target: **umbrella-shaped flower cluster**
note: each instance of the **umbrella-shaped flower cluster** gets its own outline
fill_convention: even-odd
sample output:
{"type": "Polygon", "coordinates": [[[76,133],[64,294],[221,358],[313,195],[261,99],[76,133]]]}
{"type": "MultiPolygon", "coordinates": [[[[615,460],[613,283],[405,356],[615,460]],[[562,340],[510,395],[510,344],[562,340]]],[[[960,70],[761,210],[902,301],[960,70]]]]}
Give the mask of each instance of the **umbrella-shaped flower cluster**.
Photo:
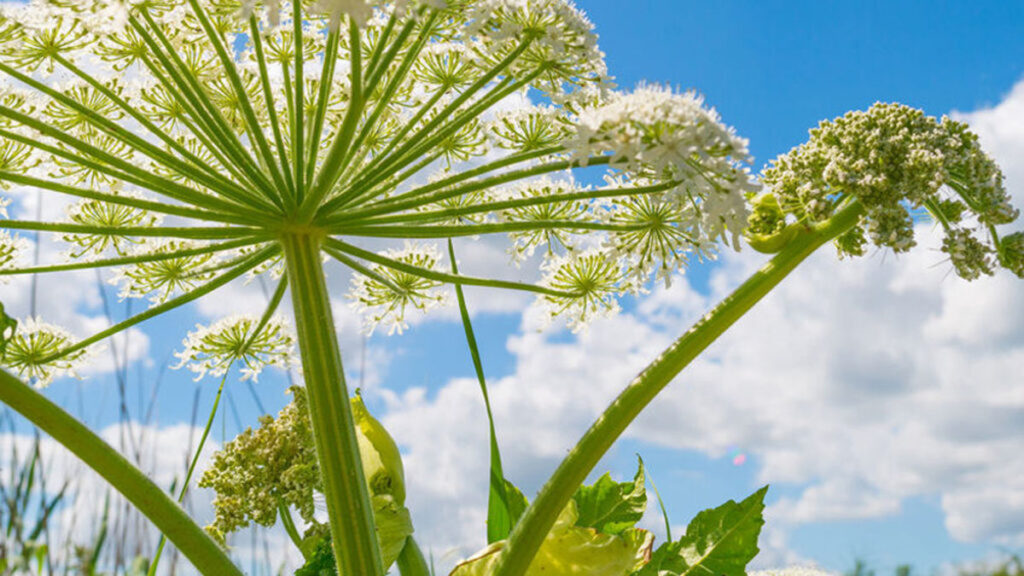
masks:
{"type": "MultiPolygon", "coordinates": [[[[143,314],[75,343],[68,339],[40,354],[22,357],[16,366],[27,376],[68,372],[70,356],[138,322],[186,304],[238,278],[274,271],[271,280],[285,284],[282,235],[313,233],[323,254],[353,270],[351,297],[371,321],[401,330],[407,312],[444,302],[444,284],[479,285],[532,292],[574,326],[615,309],[617,296],[640,289],[655,270],[664,279],[687,265],[689,255],[712,256],[720,239],[733,244],[746,223],[745,194],[755,190],[745,144],[695,95],[647,85],[627,94],[613,91],[591,25],[580,11],[564,0],[509,0],[384,3],[327,0],[310,5],[202,0],[72,3],[38,0],[5,8],[1,17],[0,180],[6,188],[37,189],[71,199],[65,221],[4,221],[4,228],[53,234],[68,245],[67,262],[15,267],[24,239],[3,236],[3,275],[105,268],[123,298],[148,298],[153,306],[143,314]],[[543,273],[538,285],[454,274],[436,244],[452,238],[508,235],[512,257],[527,261],[540,248],[543,273]],[[383,250],[366,248],[397,239],[407,243],[383,250]]],[[[197,355],[194,336],[180,356],[199,373],[216,372],[241,358],[252,375],[280,352],[247,355],[233,348],[197,355]]],[[[283,327],[249,318],[248,325],[283,327]]],[[[206,339],[224,326],[203,328],[206,339]]]]}

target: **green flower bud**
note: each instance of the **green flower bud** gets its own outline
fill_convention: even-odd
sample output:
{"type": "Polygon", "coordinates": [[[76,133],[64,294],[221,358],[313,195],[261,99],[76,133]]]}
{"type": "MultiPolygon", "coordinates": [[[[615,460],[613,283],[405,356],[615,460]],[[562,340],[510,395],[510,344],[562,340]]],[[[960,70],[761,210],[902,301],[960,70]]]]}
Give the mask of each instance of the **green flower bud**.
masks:
{"type": "Polygon", "coordinates": [[[744,232],[749,245],[756,251],[767,254],[774,254],[780,251],[799,234],[800,229],[799,225],[786,225],[786,215],[774,194],[770,192],[765,192],[751,199],[752,210],[748,218],[748,225],[744,232]]]}
{"type": "Polygon", "coordinates": [[[1024,278],[1024,232],[1017,232],[1004,237],[1001,241],[999,253],[1001,265],[1015,274],[1020,278],[1024,278]]]}
{"type": "Polygon", "coordinates": [[[382,495],[390,495],[398,505],[404,505],[405,499],[404,470],[398,446],[383,426],[368,411],[360,395],[351,398],[351,406],[356,428],[364,474],[371,494],[375,496],[382,495]]]}

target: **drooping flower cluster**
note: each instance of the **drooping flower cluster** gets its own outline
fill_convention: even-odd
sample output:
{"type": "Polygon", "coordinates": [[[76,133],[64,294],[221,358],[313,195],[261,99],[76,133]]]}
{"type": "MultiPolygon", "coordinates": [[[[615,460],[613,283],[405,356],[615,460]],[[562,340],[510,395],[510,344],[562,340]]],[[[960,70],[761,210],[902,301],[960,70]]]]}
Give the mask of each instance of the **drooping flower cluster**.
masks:
{"type": "Polygon", "coordinates": [[[1004,187],[1001,172],[992,159],[981,150],[977,138],[965,124],[944,117],[940,121],[915,109],[897,104],[877,104],[863,112],[850,112],[811,131],[811,140],[775,160],[762,176],[783,213],[800,222],[815,223],[829,219],[846,199],[856,199],[867,209],[863,223],[837,242],[842,255],[862,255],[868,239],[877,246],[903,252],[914,246],[914,226],[916,215],[926,211],[942,225],[946,234],[942,246],[958,275],[969,280],[993,273],[997,260],[1012,270],[1021,266],[1013,254],[1012,242],[1001,243],[994,227],[1014,221],[1018,216],[1004,187]]]}

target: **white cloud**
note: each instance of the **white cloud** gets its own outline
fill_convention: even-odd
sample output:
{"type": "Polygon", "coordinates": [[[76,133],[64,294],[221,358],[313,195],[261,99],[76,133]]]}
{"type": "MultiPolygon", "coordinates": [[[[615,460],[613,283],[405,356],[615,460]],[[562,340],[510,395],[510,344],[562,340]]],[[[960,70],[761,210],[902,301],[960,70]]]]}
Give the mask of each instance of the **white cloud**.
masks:
{"type": "MultiPolygon", "coordinates": [[[[91,548],[99,532],[99,521],[108,505],[108,534],[100,568],[109,568],[115,557],[131,559],[139,555],[152,558],[160,533],[129,504],[114,493],[96,473],[50,438],[44,437],[40,444],[41,461],[45,463],[41,472],[46,479],[47,491],[52,498],[64,483],[68,483],[67,496],[50,523],[51,541],[55,543],[51,553],[58,566],[63,566],[70,549],[61,545],[65,541],[91,548]]],[[[181,424],[163,427],[142,425],[134,421],[131,425],[111,425],[98,432],[99,436],[122,452],[160,487],[168,487],[175,483],[180,484],[203,429],[181,424]]],[[[261,530],[244,530],[232,539],[232,555],[247,567],[253,558],[274,568],[284,565],[292,570],[301,564],[298,554],[282,530],[261,530]]],[[[12,455],[16,449],[22,463],[32,451],[33,439],[29,434],[0,433],[0,469],[10,470],[12,455]]],[[[195,488],[195,476],[185,507],[197,522],[205,524],[213,519],[212,494],[209,490],[195,488]]],[[[176,574],[190,576],[198,573],[169,544],[161,562],[160,574],[170,574],[173,565],[176,574]]],[[[205,446],[197,468],[198,475],[209,465],[212,455],[220,446],[211,436],[205,446]]]]}
{"type": "MultiPolygon", "coordinates": [[[[1024,283],[1006,274],[968,284],[951,275],[933,228],[921,225],[921,245],[910,255],[875,254],[855,261],[838,261],[830,248],[821,250],[682,374],[626,433],[632,438],[720,458],[732,446],[740,446],[758,462],[758,481],[792,486],[796,495],[771,505],[764,560],[798,561],[787,545],[786,530],[794,525],[828,520],[884,517],[899,513],[903,500],[918,495],[939,495],[950,536],[961,541],[1024,542],[1024,473],[1018,453],[1024,434],[1024,381],[1019,368],[1024,362],[1024,283]]],[[[755,254],[729,255],[711,277],[711,295],[703,295],[683,281],[647,296],[633,313],[600,322],[577,338],[533,332],[529,311],[524,317],[524,331],[508,341],[516,363],[512,374],[491,382],[491,394],[509,476],[530,491],[537,488],[584,429],[633,374],[765,260],[755,254]]],[[[469,551],[483,544],[487,463],[486,423],[476,381],[456,378],[432,397],[417,389],[390,398],[386,424],[405,448],[411,505],[423,541],[437,550],[469,551]]],[[[997,107],[961,116],[978,129],[985,147],[1004,166],[1008,185],[1019,206],[1024,201],[1024,81],[997,107]]]]}

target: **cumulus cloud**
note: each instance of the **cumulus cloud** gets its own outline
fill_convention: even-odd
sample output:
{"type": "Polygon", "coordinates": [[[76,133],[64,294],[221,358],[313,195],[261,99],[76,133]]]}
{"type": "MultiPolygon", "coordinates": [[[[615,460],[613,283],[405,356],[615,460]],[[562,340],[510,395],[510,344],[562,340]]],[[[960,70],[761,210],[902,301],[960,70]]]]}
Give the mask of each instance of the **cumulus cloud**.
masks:
{"type": "MultiPolygon", "coordinates": [[[[80,339],[90,336],[110,326],[104,307],[109,307],[111,314],[117,314],[121,309],[116,297],[106,284],[107,273],[98,274],[93,270],[75,271],[41,275],[36,278],[26,275],[0,278],[0,300],[7,314],[17,319],[24,319],[34,314],[47,322],[61,326],[80,339]],[[104,302],[102,290],[106,290],[108,300],[104,302]]],[[[141,330],[133,329],[114,338],[107,345],[99,347],[93,362],[81,371],[81,375],[96,376],[112,373],[117,365],[112,354],[117,353],[118,362],[129,363],[147,358],[150,338],[141,330]]],[[[72,202],[65,197],[49,193],[41,205],[39,193],[15,186],[2,195],[14,201],[9,211],[12,219],[60,221],[65,219],[65,210],[72,202]]],[[[16,232],[31,242],[26,253],[21,255],[21,265],[31,266],[38,255],[38,263],[47,264],[63,262],[68,246],[54,234],[40,233],[37,243],[33,232],[16,232]]]]}
{"type": "MultiPolygon", "coordinates": [[[[919,495],[939,496],[948,533],[958,541],[1024,542],[1024,473],[1018,453],[1024,434],[1024,399],[1020,369],[1024,359],[1024,284],[1006,273],[969,284],[955,277],[939,248],[939,235],[930,224],[919,227],[920,247],[900,257],[880,252],[855,261],[838,261],[830,248],[822,249],[680,376],[628,431],[626,435],[653,444],[720,457],[737,444],[756,459],[758,480],[795,488],[769,508],[768,557],[789,563],[799,559],[788,548],[786,529],[806,522],[894,516],[906,499],[919,495]]],[[[683,279],[644,298],[631,313],[599,322],[579,337],[534,332],[529,312],[524,316],[523,331],[507,342],[516,364],[512,373],[489,384],[508,474],[529,492],[537,488],[588,425],[632,375],[765,260],[754,254],[728,255],[712,275],[709,294],[701,293],[683,279]]],[[[481,546],[485,514],[487,450],[482,402],[475,380],[457,378],[432,395],[419,388],[389,397],[388,425],[405,449],[411,504],[423,542],[454,557],[481,546]]],[[[1008,185],[1020,207],[1024,199],[1024,81],[998,107],[960,115],[979,131],[986,149],[1005,167],[1008,185]]]]}
{"type": "MultiPolygon", "coordinates": [[[[58,568],[67,564],[71,548],[63,546],[64,542],[91,548],[100,532],[100,518],[108,518],[107,538],[99,568],[108,570],[119,557],[129,563],[137,556],[152,558],[160,533],[127,502],[116,494],[96,473],[50,438],[42,437],[39,444],[41,470],[37,470],[36,497],[44,491],[52,498],[67,483],[66,496],[49,523],[50,539],[55,543],[50,556],[58,568]]],[[[98,432],[99,436],[123,453],[159,486],[164,487],[180,484],[203,430],[186,424],[166,426],[144,425],[134,422],[130,425],[111,425],[98,432]]],[[[260,530],[244,530],[231,540],[231,554],[247,567],[252,561],[274,569],[283,566],[293,570],[302,563],[283,530],[260,530]]],[[[16,457],[23,464],[34,449],[34,437],[27,433],[0,433],[0,470],[10,471],[16,457]]],[[[213,519],[212,492],[196,488],[192,488],[184,506],[198,523],[205,524],[213,519]]],[[[176,574],[188,576],[198,573],[169,545],[161,562],[160,574],[176,574]]],[[[211,436],[204,448],[197,468],[200,472],[208,466],[219,444],[211,436]]]]}

